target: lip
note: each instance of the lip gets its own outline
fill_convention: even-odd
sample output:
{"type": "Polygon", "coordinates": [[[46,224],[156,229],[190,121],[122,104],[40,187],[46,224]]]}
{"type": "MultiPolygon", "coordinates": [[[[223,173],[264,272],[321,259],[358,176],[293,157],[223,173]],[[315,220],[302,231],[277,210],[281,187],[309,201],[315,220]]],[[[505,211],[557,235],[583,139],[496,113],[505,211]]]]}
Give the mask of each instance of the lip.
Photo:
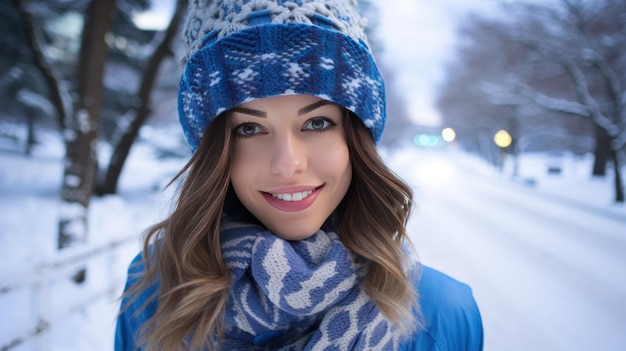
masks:
{"type": "Polygon", "coordinates": [[[314,203],[321,190],[324,186],[323,185],[313,189],[309,186],[304,186],[284,188],[272,190],[272,192],[260,192],[270,205],[276,209],[285,212],[296,212],[305,210],[314,203]],[[272,196],[272,194],[283,193],[293,193],[306,191],[309,190],[313,190],[313,192],[305,198],[299,201],[284,201],[272,196]]]}

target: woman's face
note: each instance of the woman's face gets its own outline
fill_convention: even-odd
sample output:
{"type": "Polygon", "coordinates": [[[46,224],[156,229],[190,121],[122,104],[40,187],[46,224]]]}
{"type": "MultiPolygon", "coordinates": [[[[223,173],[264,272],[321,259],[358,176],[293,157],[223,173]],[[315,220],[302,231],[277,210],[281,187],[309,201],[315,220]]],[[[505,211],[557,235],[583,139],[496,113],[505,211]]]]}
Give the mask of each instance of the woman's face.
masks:
{"type": "Polygon", "coordinates": [[[300,240],[312,236],[321,226],[342,200],[351,182],[352,171],[344,131],[341,108],[337,105],[310,95],[290,95],[258,99],[242,104],[233,109],[231,116],[234,140],[234,153],[231,182],[236,194],[245,207],[273,233],[286,240],[300,240]]]}

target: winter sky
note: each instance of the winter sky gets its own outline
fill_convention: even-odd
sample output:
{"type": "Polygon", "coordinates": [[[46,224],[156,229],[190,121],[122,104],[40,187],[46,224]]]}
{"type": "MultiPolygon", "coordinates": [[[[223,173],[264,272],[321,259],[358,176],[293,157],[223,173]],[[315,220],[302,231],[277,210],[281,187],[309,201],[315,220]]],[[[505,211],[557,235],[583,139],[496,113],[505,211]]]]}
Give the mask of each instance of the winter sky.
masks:
{"type": "Polygon", "coordinates": [[[419,123],[429,125],[439,125],[439,115],[434,106],[435,90],[437,85],[443,77],[444,64],[452,58],[454,52],[453,48],[455,44],[455,26],[462,17],[471,11],[486,11],[493,5],[494,1],[486,0],[477,1],[455,0],[386,0],[377,2],[381,10],[380,37],[385,48],[385,53],[383,57],[392,67],[396,67],[396,72],[398,84],[395,88],[400,89],[404,92],[408,105],[407,111],[412,119],[419,123]]]}
{"type": "MultiPolygon", "coordinates": [[[[463,0],[373,0],[380,11],[380,19],[379,36],[385,49],[383,60],[396,69],[396,79],[398,86],[394,87],[402,91],[409,106],[407,110],[411,118],[418,123],[430,125],[439,125],[439,117],[434,105],[435,88],[442,78],[444,65],[451,57],[455,40],[455,26],[459,19],[470,11],[485,11],[493,7],[494,0],[469,1],[463,0]]],[[[152,28],[165,28],[173,8],[174,0],[154,0],[153,7],[149,12],[138,15],[135,19],[140,26],[152,28]]]]}

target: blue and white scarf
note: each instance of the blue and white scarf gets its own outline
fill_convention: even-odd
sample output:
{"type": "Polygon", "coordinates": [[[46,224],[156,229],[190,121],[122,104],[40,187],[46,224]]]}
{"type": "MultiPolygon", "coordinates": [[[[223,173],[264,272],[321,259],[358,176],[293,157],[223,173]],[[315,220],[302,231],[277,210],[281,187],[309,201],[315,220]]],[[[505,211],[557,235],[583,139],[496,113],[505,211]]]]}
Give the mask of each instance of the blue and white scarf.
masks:
{"type": "Polygon", "coordinates": [[[225,314],[225,341],[221,346],[225,350],[397,350],[401,337],[396,327],[388,322],[360,284],[366,270],[366,263],[346,249],[335,232],[321,230],[308,239],[299,241],[288,241],[279,238],[262,227],[229,223],[222,230],[222,250],[224,259],[232,274],[233,281],[229,300],[225,314]]]}

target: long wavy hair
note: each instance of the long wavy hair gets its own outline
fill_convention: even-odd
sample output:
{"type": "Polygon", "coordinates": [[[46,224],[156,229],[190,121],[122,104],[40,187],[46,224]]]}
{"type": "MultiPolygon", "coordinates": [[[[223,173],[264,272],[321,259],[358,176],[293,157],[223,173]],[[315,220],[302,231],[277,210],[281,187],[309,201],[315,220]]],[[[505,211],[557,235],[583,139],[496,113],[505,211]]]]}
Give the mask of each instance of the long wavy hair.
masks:
{"type": "MultiPolygon", "coordinates": [[[[229,112],[224,112],[210,124],[196,153],[170,183],[182,181],[180,192],[170,217],[147,229],[144,240],[143,256],[144,272],[138,280],[125,294],[130,304],[141,292],[159,281],[160,285],[156,297],[158,305],[155,315],[145,323],[140,331],[140,342],[150,350],[217,349],[224,336],[222,326],[231,283],[230,271],[223,260],[220,245],[220,222],[227,203],[229,208],[245,208],[240,204],[233,207],[238,201],[230,186],[232,131],[229,112]]],[[[402,242],[408,241],[405,228],[412,206],[412,191],[405,183],[389,170],[381,159],[369,131],[353,113],[346,110],[343,118],[346,139],[353,172],[351,184],[346,195],[336,210],[338,221],[337,230],[341,240],[348,249],[368,260],[370,266],[363,282],[366,291],[389,321],[406,334],[419,325],[414,313],[419,311],[416,291],[406,272],[407,258],[402,242]]]]}

